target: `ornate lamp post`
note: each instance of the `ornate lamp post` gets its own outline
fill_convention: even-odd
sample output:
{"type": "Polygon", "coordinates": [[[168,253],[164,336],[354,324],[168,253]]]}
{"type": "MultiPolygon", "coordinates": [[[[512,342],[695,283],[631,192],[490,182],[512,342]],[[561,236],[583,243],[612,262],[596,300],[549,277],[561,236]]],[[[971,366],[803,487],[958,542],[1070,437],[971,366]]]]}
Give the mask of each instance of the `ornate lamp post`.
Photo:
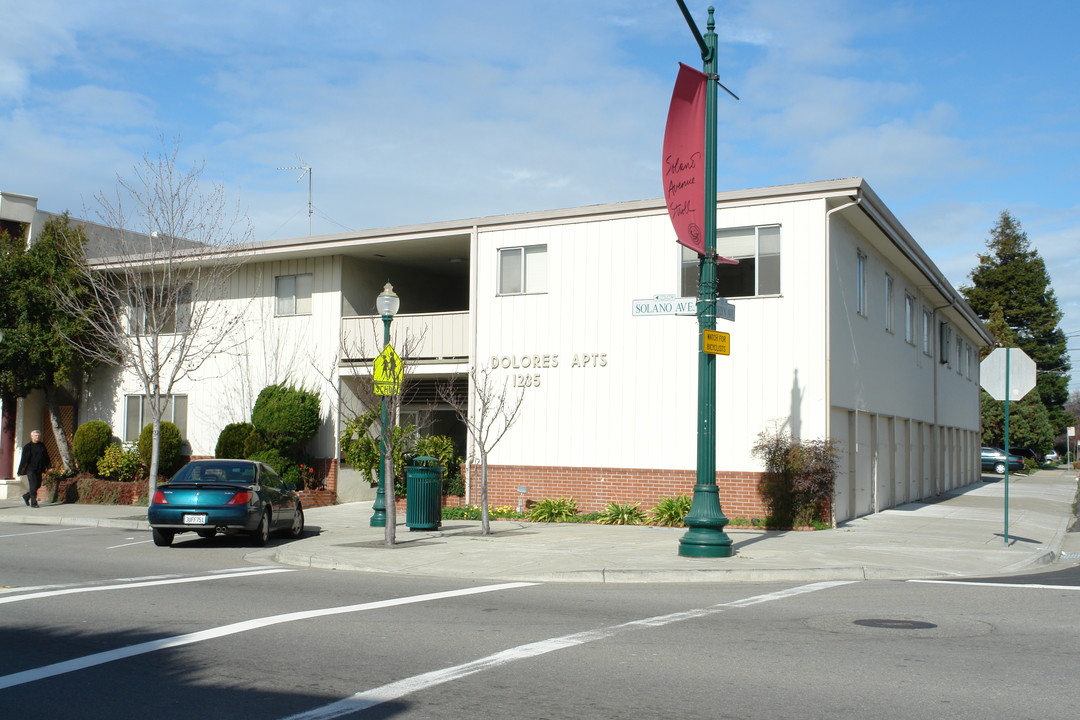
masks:
{"type": "MultiPolygon", "coordinates": [[[[720,558],[733,556],[732,541],[723,529],[728,523],[719,503],[719,490],[715,479],[716,456],[716,378],[715,357],[699,349],[698,394],[698,446],[696,479],[691,510],[683,521],[689,529],[680,540],[679,555],[686,557],[720,558]]],[[[717,77],[717,35],[715,31],[714,8],[708,7],[707,33],[702,37],[683,0],[677,1],[699,45],[704,65],[703,71],[708,77],[706,92],[704,207],[704,254],[700,259],[698,309],[700,335],[716,327],[717,284],[716,221],[717,77]]]]}
{"type": "MultiPolygon", "coordinates": [[[[392,450],[388,443],[388,412],[386,396],[382,394],[380,414],[380,446],[381,458],[378,487],[369,526],[374,527],[386,527],[386,505],[387,499],[385,489],[388,483],[393,485],[392,471],[389,478],[386,477],[388,460],[392,450]]],[[[389,345],[391,324],[400,306],[400,299],[388,281],[382,292],[376,298],[376,306],[384,325],[383,350],[389,345]]],[[[391,492],[390,501],[394,502],[394,496],[391,492]]]]}

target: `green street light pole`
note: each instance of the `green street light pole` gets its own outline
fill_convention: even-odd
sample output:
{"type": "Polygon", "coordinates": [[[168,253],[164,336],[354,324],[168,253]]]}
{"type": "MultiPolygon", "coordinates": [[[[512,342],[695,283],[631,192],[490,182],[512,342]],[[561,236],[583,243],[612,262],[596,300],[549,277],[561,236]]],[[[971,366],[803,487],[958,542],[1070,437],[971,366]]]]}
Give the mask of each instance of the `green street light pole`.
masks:
{"type": "Polygon", "coordinates": [[[708,77],[706,85],[706,118],[704,200],[704,226],[705,254],[700,257],[699,288],[697,307],[699,322],[698,414],[697,469],[691,509],[684,520],[688,530],[680,540],[679,556],[712,558],[729,557],[733,554],[731,538],[722,530],[728,523],[719,503],[719,491],[716,481],[716,378],[715,355],[703,352],[702,341],[705,330],[715,330],[717,286],[716,259],[717,75],[717,36],[715,32],[714,7],[708,7],[707,32],[703,38],[682,0],[677,1],[700,47],[704,64],[703,71],[708,77]]]}
{"type": "MultiPolygon", "coordinates": [[[[388,426],[388,412],[386,395],[381,395],[380,420],[380,450],[379,481],[373,508],[373,513],[369,522],[369,527],[385,527],[387,522],[386,509],[386,494],[385,489],[388,483],[393,486],[392,470],[387,482],[387,465],[393,466],[388,460],[391,450],[389,441],[392,431],[388,426]]],[[[383,350],[389,345],[391,324],[400,304],[400,300],[393,290],[392,286],[389,282],[385,284],[383,292],[376,298],[376,306],[384,325],[383,350]]]]}

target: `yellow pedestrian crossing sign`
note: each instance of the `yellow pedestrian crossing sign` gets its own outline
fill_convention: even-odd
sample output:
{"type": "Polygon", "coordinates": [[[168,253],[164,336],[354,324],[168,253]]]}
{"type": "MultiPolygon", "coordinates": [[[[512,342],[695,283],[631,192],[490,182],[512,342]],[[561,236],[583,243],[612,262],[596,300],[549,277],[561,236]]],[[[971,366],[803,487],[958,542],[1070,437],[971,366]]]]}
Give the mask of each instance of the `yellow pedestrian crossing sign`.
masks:
{"type": "Polygon", "coordinates": [[[387,344],[381,354],[374,360],[374,392],[378,395],[397,395],[401,393],[401,389],[403,377],[403,365],[400,357],[391,345],[387,344]]]}

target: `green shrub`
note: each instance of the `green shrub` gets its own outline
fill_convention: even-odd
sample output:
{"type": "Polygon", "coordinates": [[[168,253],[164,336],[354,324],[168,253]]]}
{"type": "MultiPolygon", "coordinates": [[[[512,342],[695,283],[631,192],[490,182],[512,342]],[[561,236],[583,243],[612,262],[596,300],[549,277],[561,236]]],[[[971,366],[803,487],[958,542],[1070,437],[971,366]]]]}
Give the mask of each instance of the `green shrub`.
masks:
{"type": "Polygon", "coordinates": [[[252,423],[243,422],[241,423],[233,423],[226,425],[219,435],[215,449],[215,458],[246,458],[245,443],[254,430],[252,423]]]}
{"type": "Polygon", "coordinates": [[[473,505],[463,505],[461,506],[455,506],[443,507],[441,514],[442,519],[457,520],[481,520],[481,507],[473,505]]]}
{"type": "Polygon", "coordinates": [[[685,495],[680,495],[673,497],[661,497],[651,511],[652,522],[657,525],[672,527],[682,526],[685,517],[690,511],[692,504],[692,497],[685,495]]]}
{"type": "Polygon", "coordinates": [[[576,501],[572,498],[543,499],[534,503],[530,508],[528,514],[529,519],[536,522],[564,522],[579,514],[576,501]]]}
{"type": "Polygon", "coordinates": [[[460,497],[464,497],[466,491],[464,478],[458,475],[452,476],[444,476],[443,481],[442,491],[444,495],[460,497]]]}
{"type": "Polygon", "coordinates": [[[117,505],[148,505],[148,489],[146,483],[117,482],[80,475],[75,477],[67,478],[59,482],[54,502],[117,505]]]}
{"type": "Polygon", "coordinates": [[[407,453],[414,456],[421,456],[434,457],[443,468],[445,475],[457,474],[461,459],[456,456],[453,440],[448,436],[442,435],[432,435],[430,436],[420,436],[416,437],[407,453]]]}
{"type": "MultiPolygon", "coordinates": [[[[443,519],[454,519],[481,520],[481,507],[476,505],[469,504],[467,505],[443,507],[441,515],[443,519]]],[[[525,517],[523,514],[517,512],[514,508],[507,506],[493,506],[489,505],[489,518],[502,519],[517,519],[525,517]]]]}
{"type": "Polygon", "coordinates": [[[72,450],[77,466],[81,471],[93,474],[97,474],[97,463],[103,456],[106,450],[112,443],[112,429],[106,422],[94,420],[86,422],[77,429],[73,439],[72,450]]]}
{"type": "Polygon", "coordinates": [[[597,520],[598,524],[613,525],[635,525],[644,523],[647,519],[644,511],[640,509],[640,503],[632,504],[621,504],[613,502],[606,505],[605,508],[601,511],[597,520]]]}
{"type": "MultiPolygon", "coordinates": [[[[378,416],[378,407],[351,420],[347,423],[340,440],[341,448],[345,461],[376,485],[381,469],[381,456],[377,427],[372,427],[378,416]]],[[[392,460],[396,496],[404,497],[406,457],[412,448],[406,444],[406,439],[415,435],[416,426],[410,425],[405,427],[395,426],[391,429],[392,460]]]]}
{"type": "Polygon", "coordinates": [[[795,441],[788,434],[778,431],[762,431],[751,453],[765,462],[765,474],[759,485],[759,492],[769,511],[771,527],[809,526],[816,522],[829,523],[834,492],[837,458],[836,445],[830,440],[795,441]]]}
{"type": "Polygon", "coordinates": [[[295,469],[296,464],[287,458],[278,451],[273,449],[266,449],[251,455],[248,459],[262,462],[268,465],[280,476],[285,480],[286,474],[291,468],[295,469]]]}
{"type": "Polygon", "coordinates": [[[252,426],[251,431],[244,440],[243,445],[243,458],[250,458],[257,453],[269,449],[268,445],[264,441],[256,429],[252,426]]]}
{"type": "MultiPolygon", "coordinates": [[[[158,473],[169,477],[177,467],[183,441],[178,427],[171,422],[161,421],[160,426],[158,473]]],[[[138,452],[148,469],[151,463],[153,432],[153,424],[149,423],[143,428],[138,441],[138,452]]]]}
{"type": "Polygon", "coordinates": [[[318,393],[279,384],[266,387],[260,392],[252,412],[251,422],[268,448],[276,450],[286,457],[298,457],[310,439],[317,433],[320,423],[320,397],[318,393]]]}
{"type": "Polygon", "coordinates": [[[146,469],[140,453],[137,449],[131,447],[125,448],[116,442],[107,447],[97,464],[98,474],[101,478],[113,481],[132,482],[145,478],[146,469]]]}

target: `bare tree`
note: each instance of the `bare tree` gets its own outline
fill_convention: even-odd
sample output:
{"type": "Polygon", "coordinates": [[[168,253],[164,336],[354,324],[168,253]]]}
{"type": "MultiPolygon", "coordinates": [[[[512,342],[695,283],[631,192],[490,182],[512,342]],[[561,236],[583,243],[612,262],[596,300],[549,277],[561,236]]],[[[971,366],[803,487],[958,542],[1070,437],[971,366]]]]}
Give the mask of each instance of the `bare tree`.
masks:
{"type": "Polygon", "coordinates": [[[488,456],[518,419],[524,396],[524,389],[515,397],[511,396],[508,378],[499,387],[493,379],[489,368],[480,369],[474,364],[469,373],[470,391],[475,401],[470,409],[468,398],[456,393],[452,383],[441,384],[438,389],[439,397],[451,406],[459,418],[465,425],[480,457],[481,473],[481,519],[483,535],[490,535],[490,521],[488,504],[488,456]]]}
{"type": "Polygon", "coordinates": [[[240,322],[249,301],[229,297],[229,285],[254,234],[250,223],[238,209],[230,209],[222,185],[213,185],[207,192],[200,189],[201,163],[184,172],[177,167],[178,143],[163,147],[156,156],[145,155],[130,180],[120,177],[114,196],[98,193],[99,217],[109,231],[107,257],[91,262],[78,258],[91,291],[86,298],[65,298],[66,310],[93,324],[97,343],[78,343],[79,350],[102,362],[121,367],[140,381],[153,428],[148,484],[152,495],[159,475],[160,424],[178,382],[197,373],[207,360],[243,341],[240,322]],[[103,315],[91,315],[89,310],[101,304],[114,310],[103,315]]]}

